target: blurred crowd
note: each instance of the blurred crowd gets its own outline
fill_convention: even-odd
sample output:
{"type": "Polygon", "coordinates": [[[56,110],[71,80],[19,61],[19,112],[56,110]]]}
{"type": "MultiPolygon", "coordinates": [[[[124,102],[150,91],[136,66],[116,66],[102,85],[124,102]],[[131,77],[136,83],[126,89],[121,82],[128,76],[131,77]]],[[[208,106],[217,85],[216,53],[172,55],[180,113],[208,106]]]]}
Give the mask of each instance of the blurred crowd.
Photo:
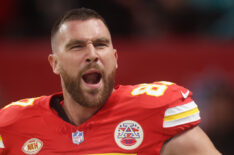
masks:
{"type": "Polygon", "coordinates": [[[234,119],[233,115],[234,103],[234,87],[230,83],[229,79],[225,77],[222,73],[218,71],[212,72],[207,72],[200,75],[199,80],[194,80],[191,82],[190,87],[193,91],[194,95],[194,98],[197,103],[199,107],[202,120],[200,125],[205,131],[211,139],[220,152],[225,155],[233,155],[233,144],[232,142],[234,138],[234,119]]]}
{"type": "Polygon", "coordinates": [[[90,0],[14,0],[0,1],[0,35],[6,37],[29,37],[48,36],[50,33],[50,29],[55,20],[66,11],[72,8],[82,7],[86,7],[94,9],[101,13],[106,19],[114,36],[123,36],[127,37],[131,36],[136,37],[158,37],[164,34],[169,34],[190,35],[192,34],[222,39],[229,40],[234,38],[234,1],[232,0],[97,0],[99,1],[90,0]]]}

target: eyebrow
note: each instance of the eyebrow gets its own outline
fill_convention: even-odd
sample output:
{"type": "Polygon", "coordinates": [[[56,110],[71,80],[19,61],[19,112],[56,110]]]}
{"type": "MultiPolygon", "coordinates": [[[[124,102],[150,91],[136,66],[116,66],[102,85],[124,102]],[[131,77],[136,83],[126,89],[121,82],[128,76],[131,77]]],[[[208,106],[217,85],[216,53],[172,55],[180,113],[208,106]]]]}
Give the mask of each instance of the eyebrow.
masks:
{"type": "Polygon", "coordinates": [[[91,41],[94,43],[101,43],[99,42],[109,44],[110,42],[110,40],[106,38],[98,38],[98,39],[91,41]]]}
{"type": "MultiPolygon", "coordinates": [[[[66,44],[65,48],[68,49],[73,46],[79,44],[84,45],[88,42],[85,40],[80,40],[74,39],[70,41],[66,44]]],[[[104,38],[99,38],[92,40],[92,43],[104,43],[109,44],[110,43],[110,39],[103,37],[104,38]]]]}
{"type": "Polygon", "coordinates": [[[84,44],[87,42],[83,40],[72,40],[70,41],[66,44],[65,48],[68,49],[73,46],[79,44],[84,44]]]}

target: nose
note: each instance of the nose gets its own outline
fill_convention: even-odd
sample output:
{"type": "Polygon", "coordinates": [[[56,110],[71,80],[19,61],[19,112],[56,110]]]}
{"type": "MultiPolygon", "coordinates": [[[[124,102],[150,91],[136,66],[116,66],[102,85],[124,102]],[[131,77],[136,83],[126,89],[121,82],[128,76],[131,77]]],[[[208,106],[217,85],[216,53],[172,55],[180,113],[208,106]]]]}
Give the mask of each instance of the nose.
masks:
{"type": "Polygon", "coordinates": [[[97,52],[94,46],[92,45],[94,44],[88,44],[87,47],[88,51],[87,49],[88,54],[87,55],[86,62],[90,63],[93,62],[97,62],[98,60],[98,56],[96,52],[97,52]]]}

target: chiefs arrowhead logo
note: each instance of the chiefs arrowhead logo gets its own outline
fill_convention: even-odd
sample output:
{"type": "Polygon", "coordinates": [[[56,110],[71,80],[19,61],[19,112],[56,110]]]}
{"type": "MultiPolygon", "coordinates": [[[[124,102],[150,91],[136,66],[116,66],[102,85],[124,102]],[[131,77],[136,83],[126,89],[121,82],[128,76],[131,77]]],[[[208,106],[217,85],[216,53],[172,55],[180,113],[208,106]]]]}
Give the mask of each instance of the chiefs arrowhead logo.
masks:
{"type": "Polygon", "coordinates": [[[136,122],[131,120],[127,120],[118,124],[115,130],[114,136],[116,144],[121,148],[127,150],[131,150],[135,149],[141,145],[144,136],[142,127],[136,122]]]}

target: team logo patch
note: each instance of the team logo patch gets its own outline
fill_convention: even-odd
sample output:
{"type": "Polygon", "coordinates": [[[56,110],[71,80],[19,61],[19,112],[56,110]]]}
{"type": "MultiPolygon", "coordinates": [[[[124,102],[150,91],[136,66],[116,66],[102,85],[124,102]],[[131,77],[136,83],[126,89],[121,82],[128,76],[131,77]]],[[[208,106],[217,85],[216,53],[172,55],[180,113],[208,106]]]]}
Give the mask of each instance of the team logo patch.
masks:
{"type": "Polygon", "coordinates": [[[79,144],[83,142],[84,140],[84,135],[82,130],[81,132],[77,130],[76,132],[72,133],[72,140],[74,144],[79,144]]]}
{"type": "Polygon", "coordinates": [[[24,143],[23,148],[22,146],[22,151],[26,154],[27,154],[31,155],[36,154],[41,150],[43,146],[43,142],[40,140],[36,138],[32,138],[30,139],[24,143]]]}
{"type": "Polygon", "coordinates": [[[143,133],[142,127],[136,122],[131,120],[127,120],[118,124],[118,126],[116,127],[114,135],[115,141],[119,147],[123,149],[130,150],[137,148],[142,143],[144,134],[143,133]]]}

